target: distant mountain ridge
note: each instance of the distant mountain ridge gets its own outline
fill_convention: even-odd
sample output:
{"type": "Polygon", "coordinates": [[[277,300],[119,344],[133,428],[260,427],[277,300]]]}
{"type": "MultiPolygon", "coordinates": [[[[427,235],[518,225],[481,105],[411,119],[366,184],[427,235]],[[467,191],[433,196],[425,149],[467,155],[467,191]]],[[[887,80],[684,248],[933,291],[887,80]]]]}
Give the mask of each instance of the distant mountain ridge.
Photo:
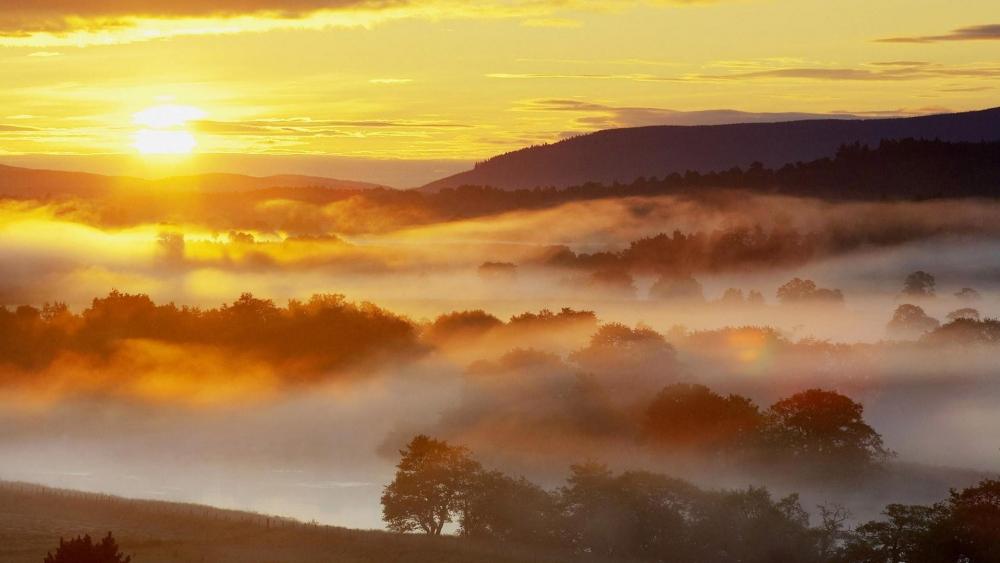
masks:
{"type": "Polygon", "coordinates": [[[124,176],[110,176],[90,173],[37,169],[0,165],[0,197],[37,198],[56,196],[97,197],[125,192],[146,191],[169,191],[211,193],[247,191],[274,187],[293,188],[316,187],[334,189],[367,189],[384,187],[370,183],[311,176],[291,175],[280,175],[260,177],[235,174],[205,174],[154,179],[147,179],[124,176]]]}
{"type": "Polygon", "coordinates": [[[909,138],[975,142],[1000,140],[1000,107],[985,110],[904,118],[862,119],[815,119],[783,122],[688,126],[668,125],[604,130],[545,145],[526,148],[494,157],[475,166],[472,170],[447,177],[423,186],[420,190],[431,191],[468,185],[490,186],[505,189],[518,189],[551,186],[559,188],[591,182],[606,183],[628,183],[639,177],[660,177],[689,170],[703,172],[723,170],[736,166],[745,167],[756,161],[771,167],[830,156],[843,144],[859,142],[876,146],[880,140],[909,138]]]}

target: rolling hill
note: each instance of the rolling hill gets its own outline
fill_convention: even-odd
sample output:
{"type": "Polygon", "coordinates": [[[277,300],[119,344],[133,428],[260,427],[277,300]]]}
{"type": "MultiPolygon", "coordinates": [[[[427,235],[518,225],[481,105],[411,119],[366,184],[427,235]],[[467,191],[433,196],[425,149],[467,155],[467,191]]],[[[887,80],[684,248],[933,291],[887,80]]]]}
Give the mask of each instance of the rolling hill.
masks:
{"type": "Polygon", "coordinates": [[[480,543],[453,537],[431,537],[349,529],[305,523],[257,514],[190,504],[128,499],[105,495],[77,492],[21,483],[0,482],[0,561],[7,563],[39,563],[46,553],[57,547],[59,538],[86,534],[99,537],[112,530],[124,553],[133,555],[134,563],[327,563],[331,561],[346,563],[432,562],[437,563],[514,563],[518,562],[561,563],[581,560],[581,556],[480,543]]]}
{"type": "Polygon", "coordinates": [[[756,161],[773,168],[792,162],[832,156],[840,145],[856,142],[877,145],[880,140],[908,138],[966,141],[1000,140],[1000,107],[987,110],[906,118],[849,120],[833,119],[699,126],[657,126],[604,130],[547,145],[531,147],[498,156],[476,165],[474,169],[435,181],[419,189],[429,191],[465,185],[490,186],[505,189],[533,188],[540,186],[564,187],[592,182],[606,183],[630,182],[639,177],[657,177],[693,170],[701,172],[724,170],[736,166],[744,167],[756,161]]]}
{"type": "Polygon", "coordinates": [[[207,174],[174,177],[151,180],[135,177],[103,175],[79,172],[34,169],[0,165],[0,197],[29,198],[41,198],[59,196],[71,196],[89,198],[128,192],[147,191],[151,192],[168,190],[188,192],[211,193],[247,191],[276,187],[289,188],[316,187],[334,189],[368,189],[382,186],[369,183],[310,176],[282,175],[260,177],[234,174],[207,174]]]}

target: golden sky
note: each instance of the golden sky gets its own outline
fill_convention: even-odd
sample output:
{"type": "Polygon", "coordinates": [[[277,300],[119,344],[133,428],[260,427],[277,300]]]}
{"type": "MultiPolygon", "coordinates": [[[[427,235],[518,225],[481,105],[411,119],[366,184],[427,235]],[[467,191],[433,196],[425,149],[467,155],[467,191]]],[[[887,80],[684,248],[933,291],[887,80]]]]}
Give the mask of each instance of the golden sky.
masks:
{"type": "Polygon", "coordinates": [[[709,123],[731,120],[732,115],[688,112],[725,109],[757,113],[845,113],[887,115],[977,109],[996,105],[1000,72],[1000,5],[994,0],[722,0],[714,1],[504,0],[226,0],[222,1],[42,0],[0,0],[0,162],[18,155],[136,155],[137,135],[148,125],[138,112],[162,105],[184,114],[165,128],[191,136],[169,141],[194,142],[197,153],[305,155],[363,159],[471,160],[580,132],[609,127],[666,123],[709,123]]]}

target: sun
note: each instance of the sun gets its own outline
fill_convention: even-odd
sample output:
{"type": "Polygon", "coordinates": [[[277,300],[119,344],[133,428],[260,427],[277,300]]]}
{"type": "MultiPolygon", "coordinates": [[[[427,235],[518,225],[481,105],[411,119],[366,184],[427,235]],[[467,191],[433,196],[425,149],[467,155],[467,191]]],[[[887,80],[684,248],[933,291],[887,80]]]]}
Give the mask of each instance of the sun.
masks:
{"type": "Polygon", "coordinates": [[[198,107],[179,105],[157,105],[133,114],[133,122],[144,127],[134,134],[133,145],[142,155],[180,155],[193,153],[198,143],[193,133],[186,129],[187,122],[205,117],[206,113],[198,107]]]}
{"type": "Polygon", "coordinates": [[[149,155],[160,154],[191,154],[197,145],[197,141],[189,131],[177,131],[144,129],[137,132],[134,139],[134,146],[140,153],[149,155]]]}

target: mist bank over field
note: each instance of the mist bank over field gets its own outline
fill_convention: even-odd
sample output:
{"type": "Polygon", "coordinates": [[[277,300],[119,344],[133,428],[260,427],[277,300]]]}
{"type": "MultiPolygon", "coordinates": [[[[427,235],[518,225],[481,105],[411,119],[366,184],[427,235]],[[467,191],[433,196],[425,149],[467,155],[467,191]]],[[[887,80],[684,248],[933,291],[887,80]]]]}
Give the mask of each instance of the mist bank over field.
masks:
{"type": "MultiPolygon", "coordinates": [[[[842,501],[859,518],[872,518],[889,502],[932,503],[997,471],[1000,325],[1000,204],[991,198],[937,197],[880,201],[803,196],[774,186],[907,185],[907,162],[934,154],[953,162],[974,162],[994,146],[902,142],[873,148],[847,147],[836,158],[772,170],[759,167],[606,186],[515,192],[472,187],[434,193],[290,187],[227,193],[116,194],[110,197],[7,198],[0,205],[0,451],[0,476],[74,488],[206,503],[361,527],[382,527],[378,499],[401,449],[418,432],[472,448],[484,464],[551,489],[562,484],[571,463],[605,462],[616,474],[637,469],[684,478],[705,489],[768,485],[777,495],[800,492],[805,506],[842,501]],[[869,463],[805,464],[795,458],[815,449],[817,436],[796,443],[793,428],[779,419],[791,404],[815,415],[827,403],[865,433],[869,463]],[[896,164],[882,177],[871,173],[889,160],[896,164]]],[[[953,175],[962,190],[989,186],[994,168],[987,166],[953,175]]]]}
{"type": "Polygon", "coordinates": [[[903,278],[913,271],[925,270],[936,276],[941,297],[925,307],[939,319],[964,305],[952,295],[968,286],[982,293],[981,314],[996,314],[996,288],[1000,273],[994,263],[1000,207],[990,201],[942,200],[915,202],[824,202],[817,199],[722,192],[707,196],[634,197],[573,202],[552,208],[513,212],[467,220],[438,220],[359,234],[352,226],[396,219],[380,215],[386,209],[347,202],[322,206],[267,199],[232,215],[191,215],[187,222],[155,221],[129,226],[108,225],[103,209],[85,203],[12,201],[0,203],[0,262],[6,275],[0,282],[0,304],[11,306],[61,301],[78,311],[112,289],[150,295],[156,302],[213,307],[247,290],[261,298],[308,300],[312,294],[340,293],[353,300],[371,300],[419,320],[458,310],[484,308],[506,316],[547,308],[600,309],[604,320],[709,328],[730,324],[768,324],[797,334],[844,340],[878,340],[897,304],[903,278]],[[777,289],[795,278],[812,280],[819,287],[842,292],[843,306],[830,313],[814,315],[778,305],[777,289]],[[756,307],[722,305],[729,290],[740,290],[744,302],[755,292],[756,307]]]}
{"type": "MultiPolygon", "coordinates": [[[[391,475],[394,452],[411,436],[422,431],[474,448],[484,462],[547,484],[558,482],[572,463],[600,460],[619,470],[641,468],[686,478],[707,487],[765,484],[782,494],[799,490],[809,502],[842,501],[861,517],[871,517],[887,502],[933,502],[951,486],[964,486],[997,469],[994,405],[1000,396],[995,364],[1000,328],[992,321],[951,321],[922,335],[882,343],[822,342],[767,328],[718,324],[714,329],[684,329],[665,320],[646,327],[608,322],[604,313],[581,310],[529,311],[507,318],[480,311],[461,311],[418,322],[383,309],[328,296],[282,306],[247,296],[205,311],[159,305],[140,296],[114,295],[98,299],[81,314],[59,308],[7,310],[0,319],[3,335],[0,420],[6,430],[0,442],[0,476],[82,489],[251,509],[353,526],[379,527],[378,494],[391,475]],[[661,395],[677,385],[706,387],[710,395],[743,397],[750,412],[768,413],[774,404],[811,389],[825,389],[857,401],[864,419],[896,455],[886,468],[843,487],[827,473],[779,463],[781,455],[761,455],[763,434],[735,432],[726,411],[696,409],[705,419],[665,441],[651,420],[661,395]],[[932,466],[968,467],[974,470],[936,469],[932,466]]],[[[801,303],[782,307],[825,317],[837,309],[801,303]]],[[[912,298],[928,309],[945,296],[912,298]]],[[[758,414],[743,419],[754,429],[758,414]]]]}

